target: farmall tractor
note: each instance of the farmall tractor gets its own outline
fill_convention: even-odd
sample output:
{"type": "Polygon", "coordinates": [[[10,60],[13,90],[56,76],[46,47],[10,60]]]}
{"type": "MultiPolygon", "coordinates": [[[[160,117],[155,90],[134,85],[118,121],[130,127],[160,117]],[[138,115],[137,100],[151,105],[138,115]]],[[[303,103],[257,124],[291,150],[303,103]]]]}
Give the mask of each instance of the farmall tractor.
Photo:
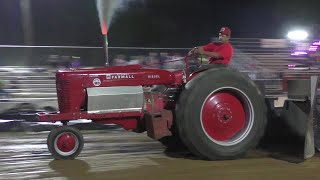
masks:
{"type": "Polygon", "coordinates": [[[120,125],[125,129],[139,133],[146,132],[148,136],[159,141],[169,148],[184,148],[200,158],[211,160],[239,158],[249,150],[255,147],[263,135],[267,120],[267,115],[264,98],[254,82],[246,75],[228,67],[213,65],[202,65],[195,71],[189,74],[189,56],[185,60],[186,65],[184,70],[169,71],[158,69],[148,69],[138,65],[119,66],[85,69],[77,69],[59,70],[56,74],[56,81],[59,111],[54,113],[38,113],[38,120],[44,122],[52,122],[61,121],[64,125],[52,130],[49,134],[47,141],[48,148],[55,159],[73,159],[79,155],[84,145],[83,135],[77,129],[67,125],[69,120],[90,119],[95,123],[120,125]]]}

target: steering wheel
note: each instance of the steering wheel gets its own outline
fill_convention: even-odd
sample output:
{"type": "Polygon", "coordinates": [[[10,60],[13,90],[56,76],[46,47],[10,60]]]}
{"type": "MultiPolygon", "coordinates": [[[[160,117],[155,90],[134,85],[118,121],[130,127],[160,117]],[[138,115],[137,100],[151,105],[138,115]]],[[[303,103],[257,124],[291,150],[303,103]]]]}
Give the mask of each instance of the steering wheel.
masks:
{"type": "Polygon", "coordinates": [[[187,56],[188,60],[189,68],[189,74],[190,74],[198,69],[200,68],[198,67],[200,67],[202,63],[199,59],[199,54],[192,54],[187,56]]]}

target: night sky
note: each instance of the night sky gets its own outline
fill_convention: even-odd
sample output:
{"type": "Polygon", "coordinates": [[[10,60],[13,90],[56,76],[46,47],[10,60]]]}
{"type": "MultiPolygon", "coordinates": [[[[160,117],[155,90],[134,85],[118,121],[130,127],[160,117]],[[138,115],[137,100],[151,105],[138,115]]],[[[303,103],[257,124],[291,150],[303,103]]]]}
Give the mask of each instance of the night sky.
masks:
{"type": "MultiPolygon", "coordinates": [[[[320,0],[307,0],[303,1],[291,0],[281,0],[257,1],[253,0],[229,1],[201,0],[135,0],[128,2],[126,7],[118,11],[113,20],[109,30],[109,40],[110,46],[138,46],[161,47],[189,47],[209,42],[211,36],[216,36],[220,27],[227,25],[232,29],[232,36],[239,38],[283,38],[288,30],[297,26],[302,26],[310,28],[320,23],[320,0]]],[[[34,45],[68,45],[91,46],[101,46],[103,41],[100,35],[100,28],[94,0],[32,0],[32,9],[34,36],[34,45]]],[[[19,0],[0,0],[0,44],[24,44],[23,37],[23,32],[21,24],[21,15],[19,7],[19,0]]]]}

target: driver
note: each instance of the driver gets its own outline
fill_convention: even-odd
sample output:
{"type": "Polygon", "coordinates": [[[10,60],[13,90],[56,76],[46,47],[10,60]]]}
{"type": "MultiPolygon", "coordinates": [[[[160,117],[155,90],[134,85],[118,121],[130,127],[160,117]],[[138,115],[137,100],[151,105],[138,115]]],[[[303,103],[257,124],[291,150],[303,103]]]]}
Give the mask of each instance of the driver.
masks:
{"type": "Polygon", "coordinates": [[[211,64],[222,64],[229,65],[231,61],[233,54],[233,48],[229,41],[231,34],[231,30],[227,27],[223,27],[220,29],[219,36],[219,42],[216,42],[210,43],[206,45],[193,48],[189,53],[189,55],[196,54],[204,55],[209,57],[210,58],[208,63],[211,64]]]}

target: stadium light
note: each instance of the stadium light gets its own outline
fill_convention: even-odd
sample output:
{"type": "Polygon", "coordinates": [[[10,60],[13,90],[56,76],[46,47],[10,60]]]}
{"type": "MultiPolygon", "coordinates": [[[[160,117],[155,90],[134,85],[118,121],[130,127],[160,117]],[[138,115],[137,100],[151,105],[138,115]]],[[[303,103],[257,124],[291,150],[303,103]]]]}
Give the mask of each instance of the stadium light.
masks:
{"type": "Polygon", "coordinates": [[[308,36],[308,33],[306,31],[302,30],[294,30],[296,31],[292,31],[288,32],[287,37],[291,40],[306,40],[308,36]]]}

